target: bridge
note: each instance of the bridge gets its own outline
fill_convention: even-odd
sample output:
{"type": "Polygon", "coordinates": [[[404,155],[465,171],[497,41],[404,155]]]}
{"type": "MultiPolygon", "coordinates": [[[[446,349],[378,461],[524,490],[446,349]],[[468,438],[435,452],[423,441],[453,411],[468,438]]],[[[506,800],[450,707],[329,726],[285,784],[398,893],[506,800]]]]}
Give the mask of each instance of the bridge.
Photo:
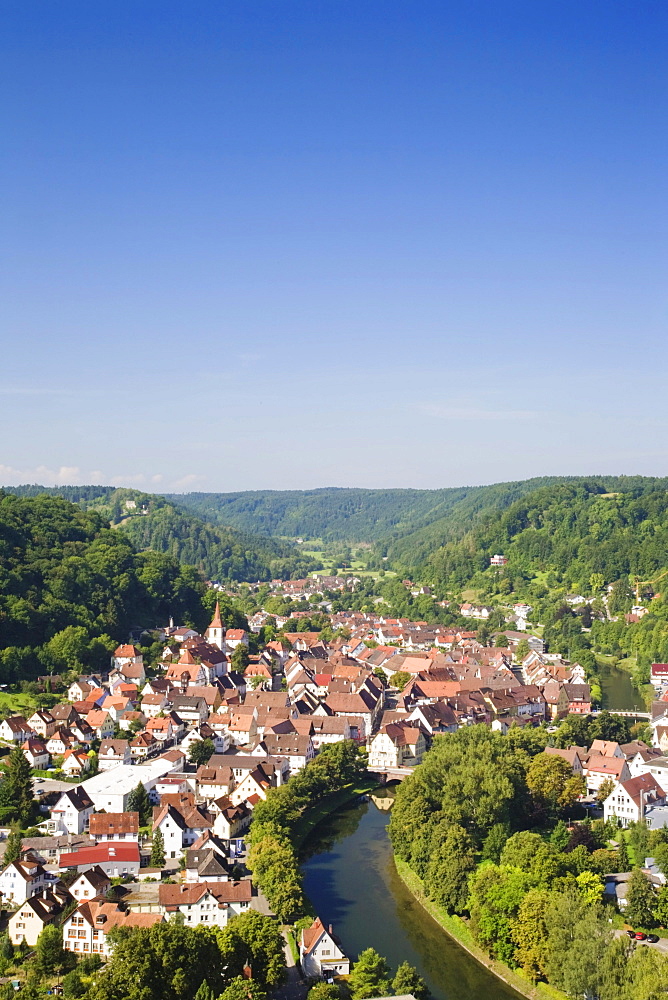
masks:
{"type": "Polygon", "coordinates": [[[379,784],[385,784],[394,781],[402,781],[408,776],[413,773],[414,768],[408,767],[392,767],[379,770],[368,766],[368,771],[373,777],[378,779],[379,784]]]}
{"type": "Polygon", "coordinates": [[[604,709],[606,710],[596,710],[591,712],[591,716],[598,716],[604,711],[609,715],[632,718],[650,721],[652,717],[650,713],[633,710],[612,710],[604,709]]]}

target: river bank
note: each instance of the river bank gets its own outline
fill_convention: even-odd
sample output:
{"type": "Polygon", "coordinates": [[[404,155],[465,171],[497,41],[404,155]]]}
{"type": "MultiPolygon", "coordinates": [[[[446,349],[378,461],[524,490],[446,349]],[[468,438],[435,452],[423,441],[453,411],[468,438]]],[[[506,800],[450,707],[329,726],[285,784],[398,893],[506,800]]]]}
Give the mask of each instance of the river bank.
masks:
{"type": "MultiPolygon", "coordinates": [[[[387,801],[393,797],[392,790],[383,787],[363,802],[341,807],[317,827],[304,846],[307,857],[302,864],[305,891],[325,925],[332,924],[346,953],[353,962],[362,950],[371,947],[385,957],[394,971],[404,960],[418,969],[436,1000],[518,1000],[522,994],[480,962],[440,925],[411,892],[396,870],[387,831],[390,814],[387,801]]],[[[540,1000],[556,1000],[557,994],[540,995],[540,1000]]]]}
{"type": "Polygon", "coordinates": [[[306,809],[295,825],[292,839],[293,847],[297,853],[306,840],[322,820],[332,813],[363,795],[368,794],[379,787],[376,779],[368,777],[343,787],[337,792],[321,800],[313,806],[306,809]]]}
{"type": "Polygon", "coordinates": [[[394,864],[399,877],[415,899],[440,926],[462,948],[478,962],[518,993],[530,1000],[568,1000],[567,995],[554,987],[544,983],[533,984],[518,972],[499,962],[490,958],[476,943],[467,924],[461,917],[449,914],[440,906],[429,899],[425,894],[422,881],[410,868],[406,862],[394,857],[394,864]]]}

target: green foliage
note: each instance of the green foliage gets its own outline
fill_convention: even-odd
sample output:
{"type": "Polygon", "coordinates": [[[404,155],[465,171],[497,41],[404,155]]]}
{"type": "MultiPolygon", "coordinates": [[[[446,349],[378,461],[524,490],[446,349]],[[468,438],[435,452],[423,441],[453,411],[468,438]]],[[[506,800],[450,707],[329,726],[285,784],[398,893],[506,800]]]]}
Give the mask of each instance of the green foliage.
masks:
{"type": "Polygon", "coordinates": [[[145,826],[150,823],[152,816],[152,807],[148,795],[144,786],[140,781],[128,796],[127,811],[132,812],[138,812],[140,826],[145,826]]]}
{"type": "Polygon", "coordinates": [[[428,987],[425,981],[419,974],[415,968],[405,961],[399,965],[391,986],[392,995],[397,996],[408,995],[412,995],[418,1000],[427,1000],[431,995],[428,987]]]}
{"type": "Polygon", "coordinates": [[[475,856],[471,839],[466,830],[460,826],[454,825],[446,829],[445,835],[432,857],[427,870],[425,883],[429,896],[451,913],[463,914],[466,910],[468,901],[468,878],[475,869],[475,856]]]}
{"type": "Polygon", "coordinates": [[[97,669],[108,665],[108,653],[113,643],[124,640],[131,625],[152,625],[173,615],[202,627],[205,623],[201,601],[205,586],[197,570],[181,567],[172,557],[152,552],[137,553],[124,533],[110,529],[96,512],[87,512],[65,499],[44,495],[24,499],[0,490],[0,558],[3,568],[3,584],[0,595],[0,618],[3,624],[0,657],[0,682],[12,683],[65,667],[97,669]]]}
{"type": "Polygon", "coordinates": [[[193,995],[194,984],[200,984],[205,978],[216,993],[222,992],[228,981],[227,962],[235,956],[219,945],[219,938],[215,930],[203,927],[187,928],[174,920],[145,928],[113,930],[114,950],[110,960],[89,991],[90,1000],[189,1000],[193,995]]]}
{"type": "Polygon", "coordinates": [[[412,675],[406,671],[398,671],[390,676],[390,684],[396,688],[401,690],[412,680],[412,675]]]}
{"type": "Polygon", "coordinates": [[[189,757],[190,762],[199,766],[207,763],[215,752],[215,746],[212,738],[206,738],[194,742],[191,746],[189,757]]]}
{"type": "Polygon", "coordinates": [[[248,979],[241,976],[236,976],[220,996],[219,1000],[266,1000],[267,994],[253,978],[248,979]]]}
{"type": "Polygon", "coordinates": [[[336,983],[318,982],[310,989],[307,995],[307,1000],[340,1000],[341,996],[341,992],[339,987],[336,983]]]}
{"type": "Polygon", "coordinates": [[[587,903],[576,890],[570,890],[555,896],[545,913],[548,946],[545,967],[549,981],[573,997],[597,994],[601,967],[611,939],[611,932],[598,907],[587,903]]]}
{"type": "Polygon", "coordinates": [[[63,995],[67,1000],[77,1000],[85,995],[87,991],[86,987],[83,982],[80,973],[75,969],[68,972],[62,979],[63,995]]]}
{"type": "Polygon", "coordinates": [[[657,901],[657,896],[653,886],[643,871],[637,868],[632,872],[627,889],[627,904],[624,912],[627,920],[633,925],[645,928],[652,928],[656,925],[655,912],[657,901]]]}
{"type": "Polygon", "coordinates": [[[28,825],[32,817],[33,809],[32,777],[30,765],[25,755],[19,746],[15,746],[11,751],[7,760],[4,780],[0,786],[0,805],[9,808],[12,816],[24,826],[28,825]]]}
{"type": "Polygon", "coordinates": [[[154,868],[162,868],[165,863],[165,851],[164,838],[159,828],[154,831],[153,836],[151,853],[150,858],[150,866],[154,868]]]}
{"type": "Polygon", "coordinates": [[[534,757],[529,766],[526,778],[528,788],[538,810],[550,816],[554,816],[558,810],[570,808],[586,788],[583,778],[574,774],[568,762],[560,756],[543,752],[534,757]]]}
{"type": "Polygon", "coordinates": [[[63,946],[62,929],[53,924],[48,924],[39,935],[36,946],[36,964],[41,975],[46,976],[52,975],[61,970],[66,962],[68,955],[63,946]]]}
{"type": "Polygon", "coordinates": [[[372,948],[367,948],[360,953],[358,960],[354,965],[348,979],[348,985],[351,991],[352,1000],[363,1000],[367,998],[387,996],[390,990],[390,970],[385,959],[372,948]]]}
{"type": "MultiPolygon", "coordinates": [[[[255,982],[261,986],[273,989],[283,982],[286,974],[284,944],[280,929],[276,921],[253,910],[233,918],[225,929],[218,933],[219,942],[227,963],[227,974],[233,977],[243,975],[246,964],[250,965],[255,982]]],[[[209,983],[213,981],[207,976],[209,983]]]]}
{"type": "Polygon", "coordinates": [[[7,838],[5,852],[3,858],[3,865],[7,865],[16,860],[20,857],[22,842],[22,838],[21,831],[18,825],[13,825],[7,838]]]}

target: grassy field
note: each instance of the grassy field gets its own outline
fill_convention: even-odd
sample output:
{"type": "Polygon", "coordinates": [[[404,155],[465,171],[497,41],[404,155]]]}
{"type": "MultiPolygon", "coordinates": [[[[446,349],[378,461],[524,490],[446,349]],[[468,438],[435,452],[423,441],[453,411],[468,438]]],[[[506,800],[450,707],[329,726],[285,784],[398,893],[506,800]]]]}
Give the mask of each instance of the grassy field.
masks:
{"type": "Polygon", "coordinates": [[[20,693],[0,692],[0,713],[5,716],[16,714],[27,716],[32,715],[37,708],[37,704],[33,695],[20,693]]]}
{"type": "Polygon", "coordinates": [[[512,970],[502,963],[491,959],[478,947],[466,922],[460,917],[448,914],[443,908],[426,897],[422,882],[406,863],[396,858],[395,862],[398,874],[416,899],[441,927],[478,961],[518,992],[531,1000],[567,1000],[566,994],[555,988],[543,983],[533,984],[518,970],[512,970]]]}

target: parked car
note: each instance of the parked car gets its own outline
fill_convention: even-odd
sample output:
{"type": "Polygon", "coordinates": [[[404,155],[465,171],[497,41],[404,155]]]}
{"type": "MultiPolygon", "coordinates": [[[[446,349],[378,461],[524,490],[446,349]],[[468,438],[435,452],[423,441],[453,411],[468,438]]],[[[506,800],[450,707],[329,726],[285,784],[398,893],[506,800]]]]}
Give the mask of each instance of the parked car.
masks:
{"type": "Polygon", "coordinates": [[[633,939],[635,938],[635,931],[631,929],[628,929],[626,932],[629,937],[633,939]]]}
{"type": "Polygon", "coordinates": [[[656,943],[660,940],[658,935],[654,934],[649,934],[647,937],[647,941],[650,943],[656,943]]]}
{"type": "Polygon", "coordinates": [[[634,934],[635,940],[642,941],[643,941],[647,939],[647,937],[646,933],[639,931],[634,934]]]}

